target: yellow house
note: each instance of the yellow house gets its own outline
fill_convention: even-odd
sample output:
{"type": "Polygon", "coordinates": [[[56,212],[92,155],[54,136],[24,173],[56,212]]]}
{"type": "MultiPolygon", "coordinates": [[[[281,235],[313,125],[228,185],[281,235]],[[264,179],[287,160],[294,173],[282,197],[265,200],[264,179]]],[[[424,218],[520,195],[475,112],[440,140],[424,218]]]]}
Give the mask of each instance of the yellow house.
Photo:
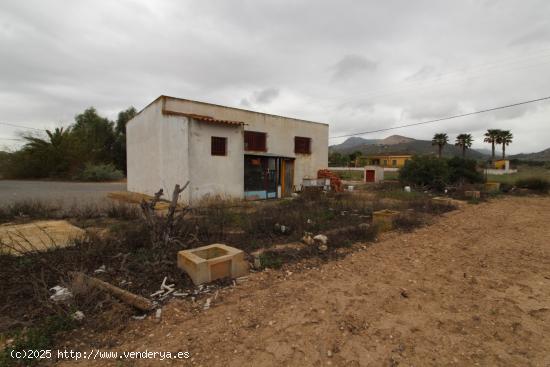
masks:
{"type": "Polygon", "coordinates": [[[509,160],[501,159],[497,160],[496,159],[493,163],[495,169],[501,169],[505,170],[509,169],[509,160]]]}
{"type": "Polygon", "coordinates": [[[407,161],[411,159],[412,155],[378,155],[374,156],[370,156],[366,157],[368,162],[366,163],[369,164],[376,165],[384,167],[388,167],[399,168],[403,167],[407,161]]]}

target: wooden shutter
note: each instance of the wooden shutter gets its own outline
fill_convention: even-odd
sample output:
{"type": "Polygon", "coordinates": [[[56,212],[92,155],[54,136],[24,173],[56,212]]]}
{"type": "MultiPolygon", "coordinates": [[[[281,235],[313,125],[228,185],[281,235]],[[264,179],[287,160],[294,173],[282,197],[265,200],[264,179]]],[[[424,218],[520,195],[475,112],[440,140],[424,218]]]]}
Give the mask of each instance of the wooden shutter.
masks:
{"type": "Polygon", "coordinates": [[[227,153],[227,138],[223,137],[211,137],[211,155],[216,156],[225,156],[227,153]]]}
{"type": "Polygon", "coordinates": [[[295,153],[302,154],[311,154],[311,138],[303,137],[295,137],[295,153]]]}
{"type": "Polygon", "coordinates": [[[245,150],[250,151],[260,151],[264,152],[267,151],[266,144],[266,133],[260,132],[249,131],[245,131],[244,134],[245,150]]]}

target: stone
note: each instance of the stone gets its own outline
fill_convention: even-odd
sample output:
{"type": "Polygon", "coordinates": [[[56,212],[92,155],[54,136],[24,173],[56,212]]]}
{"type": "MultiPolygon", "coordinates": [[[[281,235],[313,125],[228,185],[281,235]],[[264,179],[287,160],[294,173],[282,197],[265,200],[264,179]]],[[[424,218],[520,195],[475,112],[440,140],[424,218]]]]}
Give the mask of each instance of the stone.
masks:
{"type": "Polygon", "coordinates": [[[186,272],[191,278],[195,285],[206,283],[219,279],[228,277],[233,278],[238,278],[249,274],[249,268],[248,263],[245,259],[245,255],[242,250],[222,244],[214,244],[188,250],[178,252],[177,259],[178,267],[186,272]]]}

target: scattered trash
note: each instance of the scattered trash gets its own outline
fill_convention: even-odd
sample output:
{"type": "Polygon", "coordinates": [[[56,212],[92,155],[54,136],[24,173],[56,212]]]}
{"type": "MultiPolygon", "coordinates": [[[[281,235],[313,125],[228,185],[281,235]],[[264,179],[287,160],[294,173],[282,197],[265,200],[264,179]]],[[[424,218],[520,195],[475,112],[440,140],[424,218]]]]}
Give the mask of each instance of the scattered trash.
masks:
{"type": "Polygon", "coordinates": [[[237,284],[241,284],[249,280],[248,276],[244,276],[242,277],[236,278],[235,280],[237,284]]]}
{"type": "Polygon", "coordinates": [[[261,260],[259,256],[255,256],[257,257],[254,257],[254,261],[253,265],[255,269],[260,269],[261,267],[261,260]]]}
{"type": "Polygon", "coordinates": [[[105,273],[106,271],[106,267],[105,265],[101,265],[99,268],[94,271],[94,275],[95,274],[105,273]]]}
{"type": "Polygon", "coordinates": [[[55,302],[64,302],[68,300],[73,297],[73,295],[70,290],[64,287],[58,286],[54,286],[54,287],[50,289],[50,290],[54,292],[54,294],[50,296],[50,299],[55,302]]]}
{"type": "Polygon", "coordinates": [[[137,316],[135,316],[135,315],[131,317],[135,320],[141,320],[145,319],[147,315],[145,314],[137,316]]]}
{"type": "Polygon", "coordinates": [[[312,239],[312,234],[308,232],[304,232],[304,235],[301,240],[304,243],[308,245],[313,245],[315,242],[313,238],[312,239]]]}
{"type": "Polygon", "coordinates": [[[211,298],[207,298],[203,307],[204,310],[208,310],[210,307],[211,302],[211,298]]]}
{"type": "Polygon", "coordinates": [[[328,241],[328,237],[326,235],[320,234],[313,237],[313,239],[315,244],[318,248],[319,251],[323,252],[328,250],[328,246],[327,245],[328,241]]]}
{"type": "Polygon", "coordinates": [[[291,231],[291,227],[277,223],[274,226],[274,231],[277,233],[285,234],[289,234],[291,231]]]}
{"type": "Polygon", "coordinates": [[[313,237],[313,239],[317,245],[326,245],[328,242],[328,238],[326,235],[320,234],[313,237]]]}
{"type": "Polygon", "coordinates": [[[158,308],[156,311],[155,318],[159,320],[160,320],[160,319],[162,315],[162,308],[158,308]]]}
{"type": "Polygon", "coordinates": [[[306,222],[308,224],[313,224],[313,222],[309,217],[306,222]]]}
{"type": "Polygon", "coordinates": [[[411,187],[409,186],[405,186],[404,189],[405,192],[411,192],[411,187]]]}
{"type": "Polygon", "coordinates": [[[80,321],[84,319],[85,317],[84,313],[81,311],[77,311],[73,313],[71,317],[75,320],[78,321],[80,321]]]}

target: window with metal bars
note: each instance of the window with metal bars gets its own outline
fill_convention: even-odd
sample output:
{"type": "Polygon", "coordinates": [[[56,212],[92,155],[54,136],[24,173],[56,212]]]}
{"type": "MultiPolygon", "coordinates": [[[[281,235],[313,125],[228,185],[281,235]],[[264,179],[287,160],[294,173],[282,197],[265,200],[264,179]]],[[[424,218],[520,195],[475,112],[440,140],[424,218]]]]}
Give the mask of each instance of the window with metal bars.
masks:
{"type": "Polygon", "coordinates": [[[267,151],[266,144],[266,133],[262,132],[248,131],[244,131],[244,149],[247,151],[258,151],[265,152],[267,151]]]}
{"type": "Polygon", "coordinates": [[[216,137],[212,136],[211,139],[211,155],[216,156],[223,156],[227,155],[227,138],[225,137],[216,137]]]}
{"type": "Polygon", "coordinates": [[[311,138],[303,137],[295,137],[295,148],[294,152],[300,154],[311,154],[311,138]]]}

